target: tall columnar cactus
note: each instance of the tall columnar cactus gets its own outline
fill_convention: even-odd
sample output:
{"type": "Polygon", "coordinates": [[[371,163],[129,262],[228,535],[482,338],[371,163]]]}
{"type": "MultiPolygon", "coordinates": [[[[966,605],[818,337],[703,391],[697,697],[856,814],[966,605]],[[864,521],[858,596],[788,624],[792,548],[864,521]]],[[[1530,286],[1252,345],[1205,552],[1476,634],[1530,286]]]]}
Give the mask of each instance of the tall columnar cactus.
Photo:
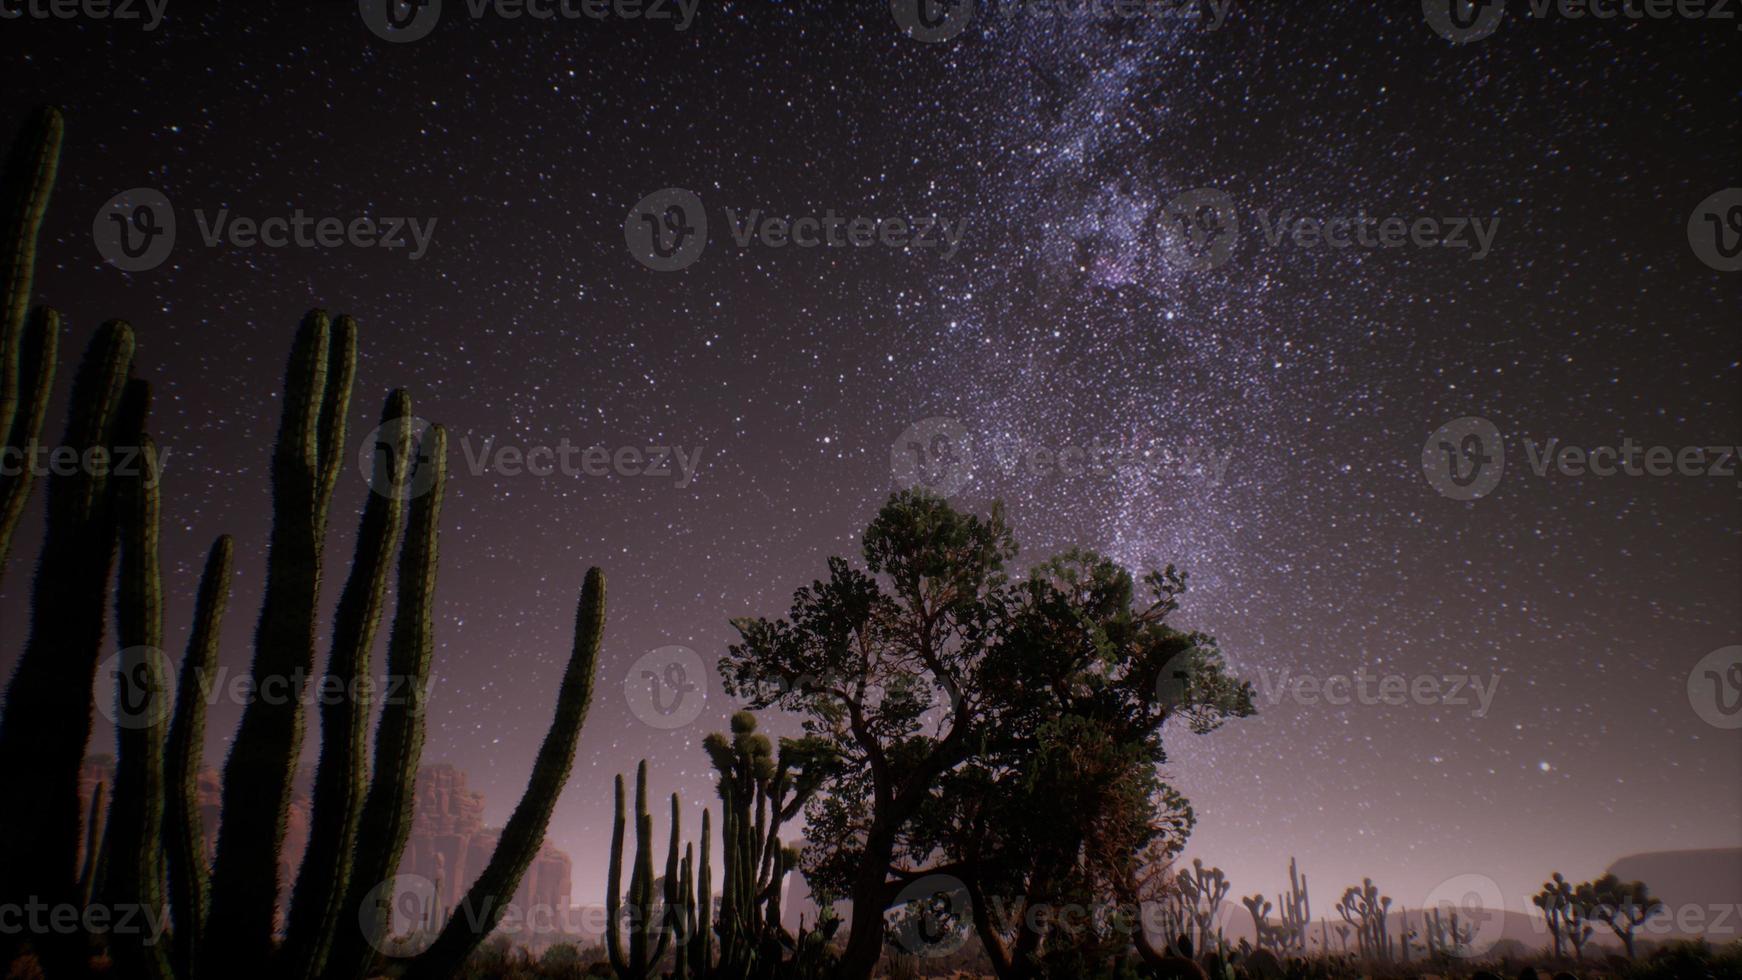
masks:
{"type": "Polygon", "coordinates": [[[404,493],[398,491],[407,477],[412,429],[410,398],[403,390],[391,392],[381,413],[380,444],[373,448],[373,484],[379,492],[369,495],[357,534],[355,556],[334,617],[333,638],[320,707],[322,734],[309,837],[289,914],[282,975],[293,980],[316,980],[325,966],[329,940],[342,914],[367,784],[363,762],[367,749],[367,727],[372,701],[368,687],[372,652],[401,528],[404,493]]]}
{"type": "MultiPolygon", "coordinates": [[[[428,491],[412,500],[399,566],[398,603],[388,645],[388,684],[395,694],[383,706],[376,733],[373,781],[368,789],[359,819],[353,863],[324,974],[333,980],[362,976],[387,942],[392,920],[385,903],[393,898],[376,890],[394,878],[411,826],[416,775],[424,742],[424,704],[434,643],[432,613],[437,564],[439,516],[446,486],[446,435],[440,427],[431,427],[424,435],[415,465],[430,468],[428,491]]],[[[350,774],[328,771],[327,779],[346,777],[350,774]]]]}
{"type": "Polygon", "coordinates": [[[85,829],[84,855],[81,861],[77,890],[81,901],[80,908],[88,908],[98,894],[105,871],[107,798],[107,788],[105,783],[99,779],[94,786],[85,829]]]}
{"type": "MultiPolygon", "coordinates": [[[[163,596],[158,554],[160,505],[155,447],[135,429],[142,464],[123,477],[118,488],[121,552],[117,614],[120,645],[116,698],[118,757],[109,824],[110,872],[104,890],[105,903],[111,907],[156,910],[164,906],[162,830],[165,795],[163,742],[158,729],[170,697],[168,677],[160,662],[163,639],[163,596]]],[[[145,930],[115,930],[111,953],[122,975],[147,980],[170,980],[173,976],[166,945],[145,930]]],[[[143,419],[144,382],[131,382],[128,402],[142,402],[124,414],[143,419]]]]}
{"type": "Polygon", "coordinates": [[[676,796],[673,800],[673,819],[666,871],[666,901],[663,908],[655,904],[654,893],[652,817],[647,808],[647,763],[643,759],[637,768],[634,815],[636,840],[626,901],[622,889],[623,848],[625,835],[624,786],[620,773],[615,779],[615,805],[611,851],[608,870],[606,943],[611,966],[619,980],[647,980],[657,974],[658,965],[673,940],[672,919],[676,909],[676,881],[680,871],[675,860],[679,832],[676,796]],[[628,950],[620,934],[620,919],[627,910],[628,950]]]}
{"type": "Polygon", "coordinates": [[[227,607],[234,551],[231,537],[220,536],[210,550],[198,590],[193,624],[177,687],[175,709],[165,753],[166,782],[165,849],[169,870],[168,895],[174,928],[171,961],[176,973],[184,978],[191,976],[207,913],[209,888],[204,828],[200,818],[198,779],[203,749],[207,703],[213,681],[222,624],[227,607]]]}
{"type": "MultiPolygon", "coordinates": [[[[574,648],[559,690],[555,717],[536,757],[527,789],[507,823],[490,860],[463,900],[466,914],[452,917],[432,945],[409,965],[407,980],[436,980],[455,974],[470,954],[498,924],[520,882],[541,847],[558,798],[569,780],[578,741],[590,704],[605,619],[605,580],[600,569],[588,570],[577,609],[574,648]]],[[[678,836],[674,796],[673,840],[678,836]]],[[[674,886],[668,878],[668,892],[674,886]]]]}
{"type": "Polygon", "coordinates": [[[703,809],[699,866],[697,870],[690,904],[689,935],[690,948],[687,957],[690,974],[695,980],[705,980],[712,975],[713,951],[713,925],[711,920],[713,909],[711,854],[711,820],[709,810],[703,809]]]}
{"type": "MultiPolygon", "coordinates": [[[[60,905],[76,899],[75,864],[80,841],[79,770],[89,737],[94,700],[93,681],[105,634],[104,626],[115,547],[110,466],[81,466],[55,472],[47,482],[47,525],[34,585],[30,632],[5,697],[6,712],[0,719],[0,785],[29,788],[31,806],[0,806],[0,903],[38,900],[60,905]]],[[[110,321],[98,329],[76,374],[63,448],[94,461],[116,458],[115,431],[134,349],[133,332],[124,322],[110,321]]],[[[42,945],[81,955],[78,945],[59,935],[41,938],[42,945]]],[[[11,952],[20,937],[0,931],[0,955],[11,952]]],[[[44,949],[45,961],[57,958],[55,949],[44,949]]],[[[127,447],[128,458],[136,458],[136,447],[127,447]]]]}
{"type": "Polygon", "coordinates": [[[1278,896],[1279,917],[1281,921],[1280,934],[1284,950],[1291,948],[1304,954],[1307,946],[1307,931],[1311,920],[1310,901],[1308,894],[1306,876],[1298,872],[1295,859],[1291,857],[1289,868],[1290,887],[1288,892],[1278,896]]]}
{"type": "MultiPolygon", "coordinates": [[[[7,456],[33,460],[40,443],[55,367],[60,325],[59,313],[45,307],[27,315],[32,289],[37,241],[57,172],[64,127],[60,111],[46,106],[34,112],[12,144],[0,182],[0,277],[0,448],[7,456]]],[[[9,465],[0,469],[0,580],[4,575],[12,537],[30,494],[35,466],[9,465]]]]}
{"type": "Polygon", "coordinates": [[[704,746],[716,770],[722,809],[721,831],[724,878],[717,931],[720,941],[717,975],[734,980],[773,968],[780,961],[782,945],[791,949],[793,939],[781,933],[779,896],[786,877],[797,865],[798,853],[783,846],[779,837],[782,826],[797,816],[836,761],[830,748],[819,739],[781,739],[778,759],[767,737],[758,733],[754,715],[740,711],[731,716],[731,737],[715,732],[704,739],[704,746]]]}
{"type": "Polygon", "coordinates": [[[303,319],[289,362],[281,423],[272,468],[274,510],[264,600],[256,632],[251,677],[253,691],[283,689],[286,697],[254,698],[246,707],[223,774],[225,807],[212,876],[212,903],[206,949],[207,973],[263,970],[272,950],[272,927],[278,887],[278,857],[286,828],[294,773],[300,755],[303,727],[301,683],[312,673],[328,505],[340,468],[356,350],[356,324],[347,317],[335,324],[319,309],[303,319]]]}

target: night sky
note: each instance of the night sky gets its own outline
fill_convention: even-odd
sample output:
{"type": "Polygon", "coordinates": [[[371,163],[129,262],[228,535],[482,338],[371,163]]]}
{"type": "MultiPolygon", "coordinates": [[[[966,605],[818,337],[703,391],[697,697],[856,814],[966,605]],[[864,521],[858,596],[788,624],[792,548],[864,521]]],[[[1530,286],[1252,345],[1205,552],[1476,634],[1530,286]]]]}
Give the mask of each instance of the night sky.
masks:
{"type": "MultiPolygon", "coordinates": [[[[1520,3],[1492,36],[1450,44],[1412,3],[1235,4],[1224,21],[980,17],[954,40],[906,38],[884,2],[702,4],[687,31],[643,20],[474,20],[456,0],[425,39],[393,44],[370,33],[355,4],[169,3],[161,26],[89,20],[0,20],[0,121],[8,137],[38,102],[64,107],[68,134],[40,254],[36,295],[69,318],[51,433],[58,436],[74,358],[102,319],[124,317],[139,331],[138,371],[156,384],[153,432],[167,449],[164,541],[172,656],[179,661],[203,554],[218,533],[236,535],[238,572],[221,663],[246,670],[264,568],[279,381],[295,324],[310,306],[355,314],[363,328],[350,438],[362,439],[394,385],[452,434],[427,761],[460,765],[504,821],[548,725],[585,567],[606,569],[611,602],[597,694],[549,837],[575,857],[575,901],[601,899],[613,775],[650,758],[654,791],[683,793],[692,829],[713,789],[699,741],[734,709],[711,672],[738,615],[778,615],[832,554],[856,554],[856,536],[898,480],[903,433],[967,432],[972,463],[949,473],[959,507],[1005,502],[1027,563],[1075,545],[1102,550],[1135,569],[1176,563],[1192,575],[1180,623],[1216,634],[1231,664],[1258,687],[1260,713],[1207,736],[1173,733],[1168,776],[1194,801],[1200,824],[1187,852],[1226,869],[1238,894],[1280,889],[1292,854],[1312,879],[1317,912],[1365,875],[1406,906],[1460,873],[1491,877],[1515,910],[1551,870],[1583,881],[1628,852],[1742,845],[1742,733],[1706,723],[1689,699],[1689,674],[1709,652],[1742,642],[1742,521],[1737,476],[1537,476],[1525,444],[1734,446],[1742,435],[1742,277],[1709,267],[1690,244],[1689,219],[1713,193],[1742,185],[1742,34],[1737,21],[1528,19],[1520,3]],[[436,222],[427,249],[206,247],[193,212],[238,216],[396,216],[436,222]],[[738,246],[725,210],[787,216],[941,217],[962,231],[958,248],[738,246]],[[497,446],[675,446],[701,454],[693,477],[469,474],[465,455],[493,437],[497,446]],[[1288,216],[1479,219],[1491,247],[1310,247],[1265,231],[1288,216]],[[1356,673],[1478,677],[1492,704],[1308,704],[1268,697],[1286,671],[1322,679],[1356,673]],[[161,267],[129,274],[104,263],[91,232],[107,201],[132,188],[158,188],[177,209],[178,244],[161,267]],[[711,224],[705,252],[687,269],[652,272],[624,242],[631,207],[666,187],[695,192],[711,224]],[[1464,416],[1488,419],[1505,438],[1506,475],[1486,497],[1454,500],[1423,477],[1429,433],[1464,416]],[[708,699],[689,725],[659,728],[630,710],[645,655],[676,644],[708,663],[708,699]],[[1182,262],[1160,218],[1171,200],[1200,187],[1224,192],[1240,229],[1226,262],[1182,262]],[[1067,474],[1018,454],[1100,445],[1151,450],[1155,465],[1067,474]]],[[[38,493],[0,597],[6,675],[18,656],[41,521],[38,493]]],[[[335,502],[326,594],[335,599],[367,488],[353,466],[335,502]]],[[[240,708],[219,702],[209,724],[208,763],[220,763],[240,708]]],[[[113,729],[99,718],[92,751],[109,751],[113,729]]]]}

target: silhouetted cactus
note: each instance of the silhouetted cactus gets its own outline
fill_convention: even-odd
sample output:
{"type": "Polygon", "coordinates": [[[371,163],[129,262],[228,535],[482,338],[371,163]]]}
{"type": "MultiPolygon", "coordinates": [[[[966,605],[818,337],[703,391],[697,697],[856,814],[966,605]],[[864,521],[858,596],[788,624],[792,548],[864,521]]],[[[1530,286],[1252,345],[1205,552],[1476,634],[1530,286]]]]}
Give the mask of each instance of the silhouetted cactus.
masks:
{"type": "Polygon", "coordinates": [[[742,710],[731,717],[731,736],[712,733],[703,742],[716,771],[722,808],[722,860],[724,875],[719,921],[716,928],[720,941],[717,976],[734,980],[772,969],[782,960],[781,948],[793,949],[795,940],[780,929],[779,894],[787,874],[797,866],[798,853],[782,846],[779,835],[781,827],[796,816],[821,783],[835,759],[826,744],[816,739],[781,739],[778,759],[766,736],[758,734],[755,716],[742,710]]]}
{"type": "MultiPolygon", "coordinates": [[[[0,181],[0,271],[0,397],[0,448],[33,461],[43,428],[54,374],[60,325],[59,313],[45,307],[28,314],[34,271],[36,244],[57,171],[64,126],[59,109],[44,106],[32,115],[13,142],[0,181]]],[[[35,465],[0,467],[0,576],[3,580],[12,537],[30,495],[35,465]]]]}
{"type": "Polygon", "coordinates": [[[1337,908],[1338,912],[1354,929],[1362,956],[1378,960],[1390,959],[1389,930],[1387,915],[1393,900],[1381,894],[1370,878],[1363,880],[1362,885],[1348,887],[1337,908]]]}
{"type": "MultiPolygon", "coordinates": [[[[223,817],[209,900],[195,782],[232,556],[231,541],[221,537],[208,560],[167,738],[158,723],[169,704],[169,680],[161,665],[163,587],[157,556],[159,497],[155,450],[143,433],[149,390],[129,377],[134,338],[127,324],[113,320],[98,329],[75,377],[64,445],[87,463],[48,480],[46,530],[33,593],[32,626],[0,716],[0,781],[30,793],[30,807],[0,807],[0,903],[15,897],[81,907],[97,896],[147,909],[169,909],[174,927],[167,945],[114,935],[111,948],[119,975],[155,978],[246,975],[264,970],[311,976],[328,948],[322,980],[354,980],[386,970],[410,978],[448,977],[495,926],[541,844],[554,805],[568,779],[590,699],[604,622],[604,578],[590,568],[578,604],[574,647],[528,787],[465,902],[482,915],[454,916],[424,954],[389,964],[372,944],[386,929],[361,929],[363,898],[396,872],[410,824],[414,780],[423,737],[440,512],[446,473],[446,435],[438,426],[424,435],[403,544],[388,667],[398,696],[383,707],[375,741],[374,779],[364,781],[360,751],[343,751],[367,706],[336,714],[328,726],[337,744],[316,779],[323,828],[339,827],[335,863],[297,890],[308,897],[307,925],[280,944],[272,941],[278,865],[288,793],[301,738],[300,695],[251,701],[225,768],[223,817]],[[115,787],[97,787],[89,821],[83,821],[78,793],[118,532],[122,565],[117,603],[123,707],[115,787]],[[344,825],[365,787],[354,846],[345,844],[344,825]]],[[[327,514],[343,454],[344,418],[355,361],[355,323],[314,311],[305,319],[294,348],[273,471],[274,533],[253,668],[254,687],[308,676],[327,514]]],[[[335,654],[328,676],[360,678],[381,601],[382,577],[401,508],[395,500],[372,499],[365,515],[357,563],[335,621],[335,654]]],[[[32,937],[49,976],[82,974],[89,936],[58,932],[32,937]]],[[[409,402],[397,393],[389,401],[389,440],[404,443],[409,402]]],[[[20,939],[0,934],[0,962],[8,962],[20,939]]]]}
{"type": "Polygon", "coordinates": [[[252,699],[246,707],[223,772],[223,813],[212,877],[212,905],[205,953],[209,974],[264,969],[272,950],[272,927],[278,888],[278,863],[304,727],[301,685],[313,670],[324,539],[332,491],[340,468],[356,353],[356,323],[346,316],[335,325],[323,310],[307,314],[296,337],[287,370],[281,422],[272,466],[273,518],[264,599],[258,623],[250,677],[254,691],[284,686],[289,696],[252,699]]]}
{"type": "MultiPolygon", "coordinates": [[[[76,899],[75,866],[81,822],[78,774],[89,737],[94,700],[93,681],[104,639],[109,586],[116,548],[110,466],[79,466],[54,472],[47,481],[47,526],[34,582],[30,633],[6,693],[6,712],[0,719],[0,785],[29,788],[31,806],[0,806],[0,903],[39,900],[56,905],[76,899]]],[[[113,438],[134,349],[132,329],[118,320],[99,327],[75,376],[63,446],[83,458],[115,457],[113,438]]],[[[82,942],[57,934],[38,938],[44,963],[53,972],[65,957],[83,958],[82,942]]],[[[16,949],[17,934],[0,934],[0,955],[16,949]]]]}
{"type": "Polygon", "coordinates": [[[1290,888],[1288,892],[1278,896],[1278,908],[1281,925],[1279,936],[1283,950],[1292,948],[1304,954],[1307,946],[1307,932],[1311,919],[1310,903],[1306,876],[1298,871],[1295,859],[1291,857],[1289,867],[1290,888]]]}
{"type": "Polygon", "coordinates": [[[211,548],[199,587],[192,629],[177,688],[175,709],[165,753],[166,781],[165,850],[168,861],[169,904],[174,928],[171,960],[178,975],[191,976],[208,909],[209,886],[204,831],[198,807],[198,777],[203,750],[207,701],[212,684],[221,627],[227,607],[233,560],[233,541],[227,536],[220,536],[211,548]]]}
{"type": "Polygon", "coordinates": [[[355,556],[334,617],[332,648],[320,690],[342,693],[321,700],[321,743],[312,807],[309,839],[297,880],[287,926],[285,976],[291,980],[314,980],[324,968],[331,936],[342,915],[368,780],[363,764],[367,749],[367,724],[371,711],[370,662],[400,529],[404,494],[394,491],[406,477],[411,443],[411,405],[407,393],[397,390],[390,394],[381,412],[381,445],[373,448],[373,485],[384,492],[371,493],[365,506],[355,545],[355,556]]]}
{"type": "Polygon", "coordinates": [[[615,778],[615,811],[608,874],[606,944],[611,965],[619,980],[650,980],[672,941],[678,876],[676,858],[679,833],[677,798],[673,797],[671,836],[666,869],[666,902],[656,906],[654,893],[652,817],[647,808],[647,763],[643,759],[637,767],[634,814],[635,846],[626,903],[622,888],[623,845],[625,833],[624,788],[621,774],[615,778]],[[619,929],[623,912],[628,911],[628,948],[626,952],[619,929]]]}

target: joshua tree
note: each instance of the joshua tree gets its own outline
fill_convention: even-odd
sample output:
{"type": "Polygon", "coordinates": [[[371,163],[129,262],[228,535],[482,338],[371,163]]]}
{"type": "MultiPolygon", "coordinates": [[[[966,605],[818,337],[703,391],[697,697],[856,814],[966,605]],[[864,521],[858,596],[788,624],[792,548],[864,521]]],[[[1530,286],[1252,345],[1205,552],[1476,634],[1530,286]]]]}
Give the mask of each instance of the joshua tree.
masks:
{"type": "Polygon", "coordinates": [[[1336,909],[1346,922],[1355,928],[1360,951],[1365,957],[1381,960],[1389,959],[1389,941],[1387,917],[1392,901],[1389,897],[1381,896],[1371,879],[1364,879],[1362,885],[1348,887],[1336,909]]]}
{"type": "Polygon", "coordinates": [[[1250,896],[1243,897],[1241,901],[1251,915],[1255,925],[1256,942],[1259,948],[1268,948],[1272,943],[1274,937],[1273,928],[1268,921],[1268,915],[1273,907],[1261,892],[1250,896]]]}
{"type": "Polygon", "coordinates": [[[1550,881],[1545,882],[1541,891],[1532,898],[1533,903],[1543,911],[1553,943],[1554,955],[1558,960],[1563,954],[1565,921],[1567,908],[1573,898],[1573,889],[1560,872],[1554,872],[1550,881]]]}
{"type": "Polygon", "coordinates": [[[1641,881],[1625,883],[1612,874],[1606,874],[1596,880],[1579,886],[1577,890],[1581,905],[1589,909],[1591,917],[1608,925],[1624,945],[1629,960],[1635,957],[1634,930],[1663,908],[1663,902],[1650,895],[1648,887],[1641,881]]]}

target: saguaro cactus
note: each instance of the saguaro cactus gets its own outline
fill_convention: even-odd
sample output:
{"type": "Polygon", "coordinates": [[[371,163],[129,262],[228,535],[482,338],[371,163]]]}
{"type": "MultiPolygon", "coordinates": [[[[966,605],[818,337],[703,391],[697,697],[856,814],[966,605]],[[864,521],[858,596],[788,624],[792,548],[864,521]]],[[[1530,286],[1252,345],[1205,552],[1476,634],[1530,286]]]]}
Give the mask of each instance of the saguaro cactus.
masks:
{"type": "Polygon", "coordinates": [[[1308,894],[1306,876],[1298,872],[1295,859],[1291,857],[1289,868],[1290,887],[1288,892],[1278,896],[1279,917],[1281,921],[1281,936],[1284,949],[1292,948],[1302,953],[1306,951],[1308,926],[1311,920],[1310,901],[1308,894]]]}

